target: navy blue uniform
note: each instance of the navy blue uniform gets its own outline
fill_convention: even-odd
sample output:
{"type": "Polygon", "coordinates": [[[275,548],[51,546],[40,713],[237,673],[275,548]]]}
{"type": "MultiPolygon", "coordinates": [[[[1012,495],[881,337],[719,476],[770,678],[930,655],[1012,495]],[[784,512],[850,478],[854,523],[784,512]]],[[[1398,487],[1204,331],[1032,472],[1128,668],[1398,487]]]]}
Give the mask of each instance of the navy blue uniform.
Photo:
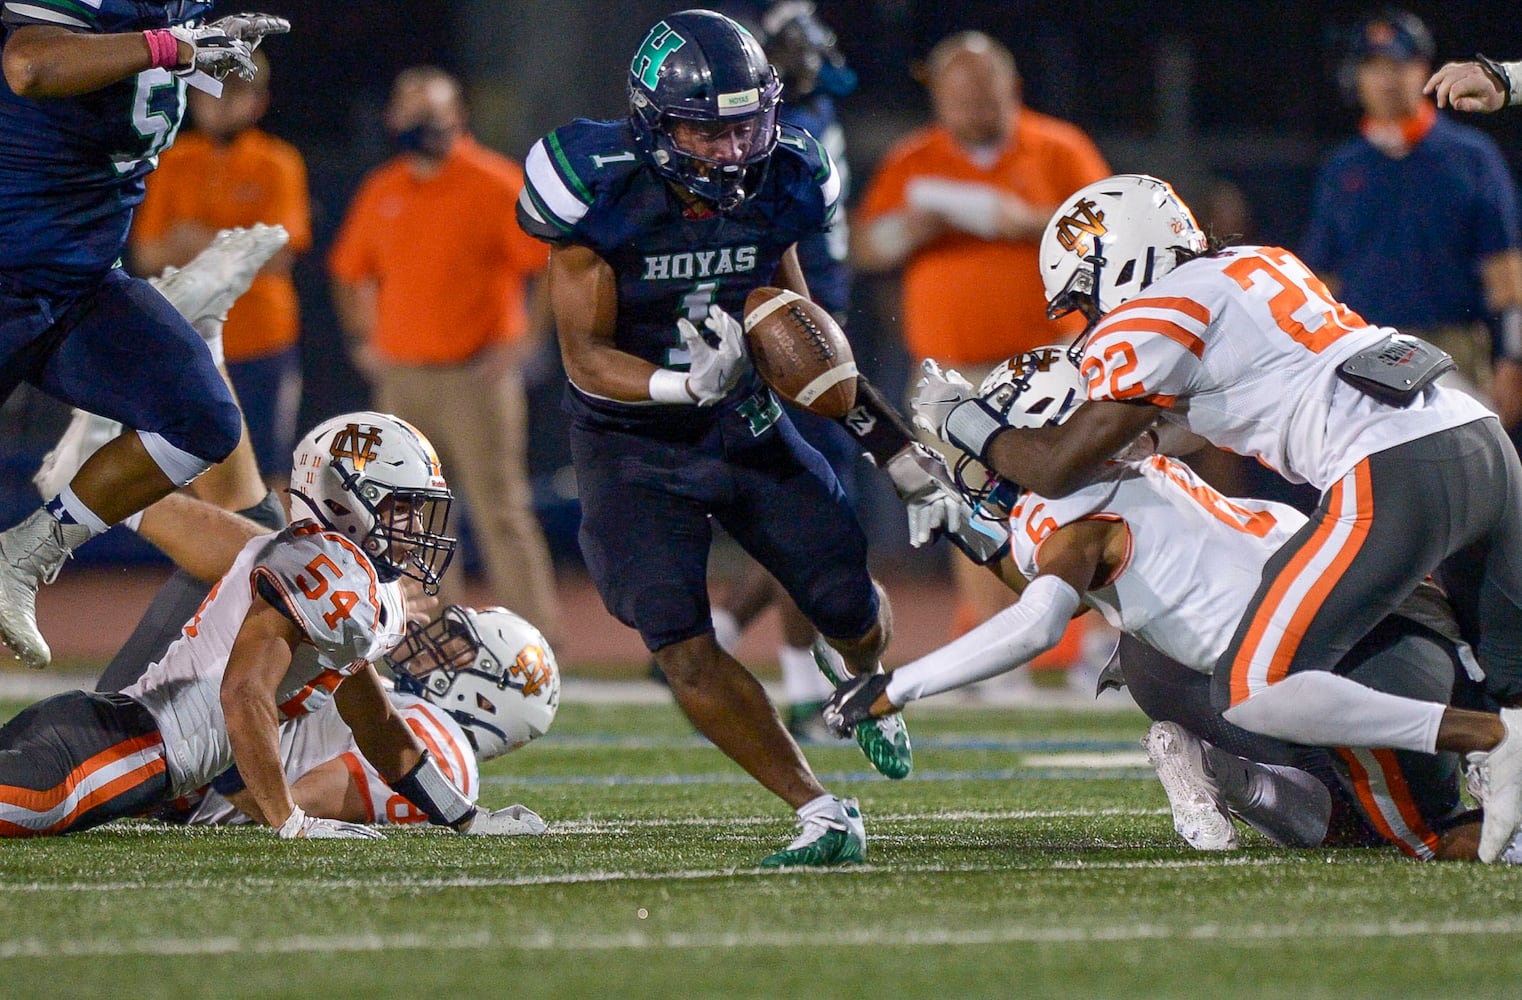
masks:
{"type": "MultiPolygon", "coordinates": [[[[590,571],[610,612],[638,630],[651,651],[710,631],[706,571],[711,515],[779,580],[821,633],[836,639],[859,639],[877,622],[877,600],[867,571],[865,539],[832,472],[816,451],[804,444],[770,391],[752,372],[714,407],[616,402],[568,385],[566,400],[583,517],[579,540],[590,571]]],[[[518,217],[527,232],[553,243],[585,245],[610,265],[619,282],[615,347],[665,368],[685,369],[689,363],[675,322],[683,315],[700,324],[712,303],[738,316],[751,289],[769,284],[787,248],[828,226],[839,201],[839,178],[828,155],[810,134],[787,125],[754,194],[729,213],[693,212],[646,163],[626,122],[576,121],[553,132],[530,150],[518,217]]]]}
{"type": "MultiPolygon", "coordinates": [[[[134,209],[143,199],[144,179],[177,133],[185,104],[184,82],[166,70],[149,70],[93,92],[69,98],[31,99],[18,96],[0,79],[0,359],[0,400],[24,380],[67,402],[119,420],[131,428],[160,434],[172,445],[208,462],[222,459],[236,443],[241,429],[235,405],[198,334],[146,283],[129,278],[118,268],[134,209]]],[[[5,38],[26,25],[48,25],[84,33],[118,33],[154,29],[195,19],[210,9],[210,3],[148,3],[131,0],[29,0],[3,3],[5,38]]]]}

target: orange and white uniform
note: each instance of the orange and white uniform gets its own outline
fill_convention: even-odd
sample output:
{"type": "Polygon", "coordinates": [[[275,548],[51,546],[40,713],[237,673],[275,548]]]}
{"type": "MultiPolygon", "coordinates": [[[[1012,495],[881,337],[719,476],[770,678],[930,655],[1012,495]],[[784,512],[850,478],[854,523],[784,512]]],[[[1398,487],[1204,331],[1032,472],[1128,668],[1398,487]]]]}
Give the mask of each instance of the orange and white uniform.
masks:
{"type": "Polygon", "coordinates": [[[1103,318],[1088,339],[1080,365],[1091,400],[1142,400],[1168,409],[1169,418],[1224,449],[1257,458],[1292,482],[1308,482],[1324,491],[1371,453],[1492,415],[1478,401],[1460,391],[1432,385],[1404,409],[1385,405],[1340,380],[1336,373],[1340,363],[1396,332],[1371,325],[1331,296],[1324,284],[1288,250],[1244,245],[1185,263],[1103,318]]]}
{"type": "Polygon", "coordinates": [[[349,540],[310,521],[299,521],[278,533],[259,536],[249,541],[179,637],[141,679],[122,692],[146,708],[156,721],[163,740],[171,794],[177,797],[198,790],[234,762],[220,697],[221,682],[234,641],[257,596],[286,608],[306,637],[277,687],[276,702],[281,720],[285,722],[328,705],[338,684],[397,644],[403,636],[406,609],[397,583],[380,583],[368,558],[349,540]]]}
{"type": "MultiPolygon", "coordinates": [[[[310,771],[333,760],[343,761],[366,807],[365,822],[375,824],[427,824],[428,818],[401,794],[396,793],[359,751],[352,734],[331,700],[317,710],[281,725],[281,756],[286,779],[293,785],[310,771]]],[[[414,696],[394,691],[387,693],[391,703],[432,756],[448,779],[470,803],[476,803],[480,783],[476,755],[464,731],[446,712],[414,696]]],[[[209,790],[187,822],[197,825],[247,824],[253,821],[215,790],[209,790]]]]}
{"type": "Polygon", "coordinates": [[[1112,626],[1136,637],[1188,667],[1208,675],[1227,646],[1272,554],[1305,523],[1305,516],[1285,505],[1257,499],[1226,498],[1203,481],[1187,466],[1159,455],[1143,462],[1113,462],[1096,481],[1057,501],[1025,493],[1010,515],[1011,557],[1023,576],[1031,580],[1040,574],[1041,545],[1059,529],[1088,519],[1124,523],[1129,539],[1126,562],[1107,581],[1081,595],[1083,603],[1099,612],[1112,626]]]}

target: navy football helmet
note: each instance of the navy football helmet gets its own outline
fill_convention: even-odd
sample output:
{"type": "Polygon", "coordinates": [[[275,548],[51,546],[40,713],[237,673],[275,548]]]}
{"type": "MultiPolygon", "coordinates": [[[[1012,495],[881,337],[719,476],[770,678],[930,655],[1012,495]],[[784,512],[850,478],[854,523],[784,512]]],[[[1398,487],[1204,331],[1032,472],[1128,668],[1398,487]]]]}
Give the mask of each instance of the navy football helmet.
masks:
{"type": "Polygon", "coordinates": [[[847,65],[838,45],[835,33],[816,15],[815,4],[807,0],[777,0],[762,16],[763,47],[777,71],[791,102],[795,103],[819,93],[834,97],[845,97],[854,90],[857,82],[856,74],[847,65]]]}
{"type": "Polygon", "coordinates": [[[640,148],[660,175],[724,212],[736,207],[755,191],[779,136],[777,113],[782,84],[756,39],[736,21],[711,11],[688,9],[661,20],[650,31],[631,62],[629,82],[632,126],[640,148]]]}

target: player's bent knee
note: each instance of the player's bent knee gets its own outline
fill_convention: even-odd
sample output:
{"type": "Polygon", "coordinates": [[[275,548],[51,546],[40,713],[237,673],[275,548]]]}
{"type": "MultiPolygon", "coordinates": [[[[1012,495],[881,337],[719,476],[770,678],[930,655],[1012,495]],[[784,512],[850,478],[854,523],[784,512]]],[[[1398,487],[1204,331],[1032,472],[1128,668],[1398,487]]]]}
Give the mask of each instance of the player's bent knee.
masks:
{"type": "Polygon", "coordinates": [[[807,601],[797,601],[800,608],[822,635],[836,642],[855,644],[876,632],[876,642],[884,647],[891,632],[891,620],[885,595],[876,582],[865,576],[852,573],[822,576],[811,585],[807,601]]]}

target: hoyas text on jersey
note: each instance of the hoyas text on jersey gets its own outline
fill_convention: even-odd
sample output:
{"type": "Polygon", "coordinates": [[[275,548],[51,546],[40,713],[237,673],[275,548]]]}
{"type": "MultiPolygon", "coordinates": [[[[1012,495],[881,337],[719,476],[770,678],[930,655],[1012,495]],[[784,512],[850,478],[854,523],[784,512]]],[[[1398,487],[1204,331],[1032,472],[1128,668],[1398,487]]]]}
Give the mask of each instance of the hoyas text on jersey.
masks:
{"type": "Polygon", "coordinates": [[[725,247],[720,249],[645,256],[641,280],[652,281],[683,280],[754,271],[756,265],[758,248],[752,244],[733,248],[725,247]]]}

